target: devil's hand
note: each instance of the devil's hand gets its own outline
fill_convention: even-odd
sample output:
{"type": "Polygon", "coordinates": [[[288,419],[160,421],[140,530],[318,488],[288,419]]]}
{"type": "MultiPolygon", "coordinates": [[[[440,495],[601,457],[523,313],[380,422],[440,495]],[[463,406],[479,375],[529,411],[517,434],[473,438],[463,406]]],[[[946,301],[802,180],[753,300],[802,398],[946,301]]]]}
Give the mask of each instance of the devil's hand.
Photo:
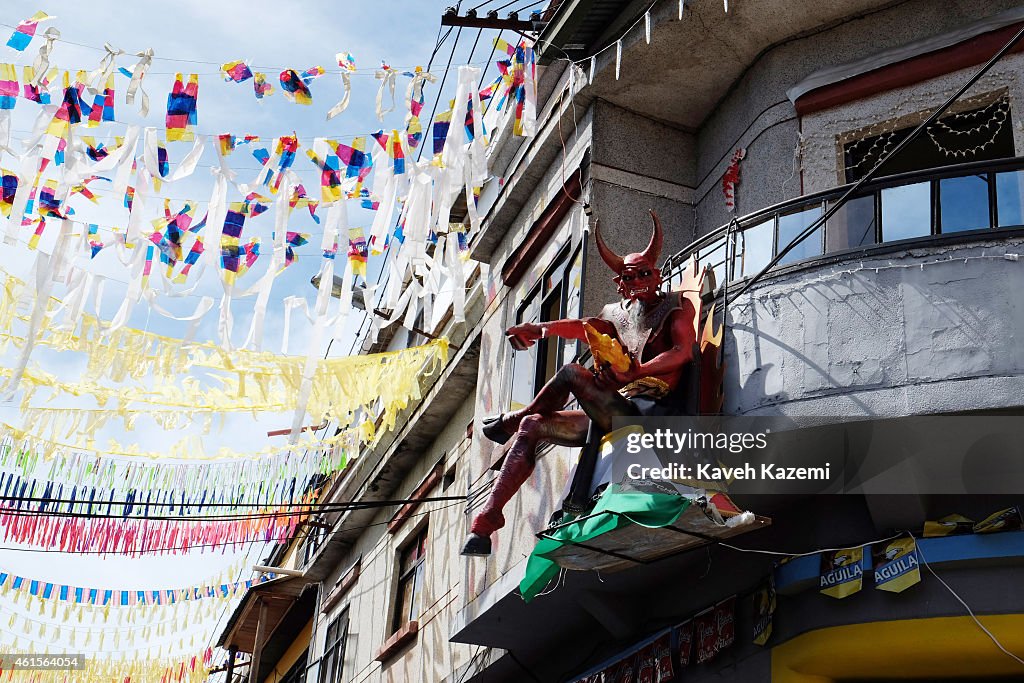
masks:
{"type": "Polygon", "coordinates": [[[524,350],[533,345],[536,341],[542,337],[542,328],[538,325],[531,323],[526,323],[508,328],[506,335],[513,348],[517,350],[524,350]]]}
{"type": "Polygon", "coordinates": [[[626,385],[643,376],[642,368],[636,359],[630,354],[630,367],[624,371],[617,371],[609,364],[605,364],[602,370],[602,374],[610,381],[620,386],[626,385]]]}

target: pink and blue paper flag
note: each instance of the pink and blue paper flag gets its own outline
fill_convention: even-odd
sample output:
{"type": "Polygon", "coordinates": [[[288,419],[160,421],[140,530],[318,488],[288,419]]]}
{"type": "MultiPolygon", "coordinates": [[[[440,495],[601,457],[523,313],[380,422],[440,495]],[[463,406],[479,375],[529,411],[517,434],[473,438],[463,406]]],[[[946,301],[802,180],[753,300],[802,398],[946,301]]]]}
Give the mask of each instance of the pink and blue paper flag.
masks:
{"type": "Polygon", "coordinates": [[[246,196],[242,203],[242,210],[248,216],[253,218],[267,211],[272,200],[269,198],[257,192],[249,192],[246,196]]]}
{"type": "Polygon", "coordinates": [[[52,69],[42,77],[39,87],[32,84],[35,76],[34,68],[26,65],[23,69],[23,97],[27,100],[35,102],[39,104],[51,104],[51,98],[48,89],[50,82],[55,78],[57,73],[56,69],[52,69]]]}
{"type": "Polygon", "coordinates": [[[0,173],[0,178],[2,178],[2,186],[0,186],[0,212],[5,217],[9,217],[12,209],[19,182],[17,174],[13,172],[3,169],[0,173]]]}
{"type": "Polygon", "coordinates": [[[378,210],[380,201],[365,188],[360,190],[359,195],[361,208],[375,211],[378,210]]]}
{"type": "Polygon", "coordinates": [[[37,30],[38,24],[56,18],[55,16],[51,16],[42,11],[38,11],[31,17],[20,21],[18,25],[7,42],[7,46],[19,51],[24,51],[29,45],[37,30]]]}
{"type": "Polygon", "coordinates": [[[285,173],[294,163],[296,153],[300,145],[296,135],[277,137],[273,157],[264,147],[253,151],[254,157],[259,160],[263,168],[255,183],[267,186],[274,194],[279,189],[285,173]],[[272,163],[276,158],[276,164],[272,163]]]}
{"type": "Polygon", "coordinates": [[[255,72],[253,75],[255,97],[260,100],[273,94],[273,86],[266,81],[266,74],[262,72],[255,72]]]}
{"type": "Polygon", "coordinates": [[[260,140],[259,136],[252,135],[238,136],[230,134],[222,134],[218,136],[218,143],[221,156],[227,156],[236,149],[239,145],[252,143],[260,140]]]}
{"type": "Polygon", "coordinates": [[[244,60],[236,60],[223,64],[220,68],[226,82],[240,83],[254,76],[248,65],[244,60]]]}
{"type": "Polygon", "coordinates": [[[241,234],[244,227],[246,208],[241,202],[233,202],[230,206],[225,219],[221,241],[221,265],[225,279],[229,284],[233,284],[237,278],[245,274],[257,260],[260,252],[260,243],[259,238],[253,238],[246,244],[241,244],[241,234]]]}
{"type": "Polygon", "coordinates": [[[452,109],[436,115],[433,127],[433,153],[436,155],[442,154],[449,130],[452,114],[452,109]]]}
{"type": "Polygon", "coordinates": [[[19,84],[15,65],[11,64],[0,64],[0,110],[9,110],[14,109],[19,92],[19,84]]]}
{"type": "Polygon", "coordinates": [[[172,272],[173,268],[182,257],[184,235],[188,234],[194,215],[195,208],[193,203],[187,202],[181,210],[176,213],[170,212],[170,199],[164,199],[164,216],[153,221],[154,230],[149,239],[160,250],[160,260],[167,268],[168,277],[172,272]]]}
{"type": "MultiPolygon", "coordinates": [[[[199,259],[205,250],[204,243],[202,236],[197,234],[192,244],[189,252],[184,259],[182,268],[173,281],[177,284],[181,284],[185,283],[191,269],[199,259]]],[[[205,219],[201,222],[205,224],[205,219]]]]}
{"type": "Polygon", "coordinates": [[[291,209],[302,208],[306,208],[315,222],[319,224],[320,220],[316,213],[319,202],[308,197],[304,186],[300,183],[295,186],[289,199],[289,205],[291,209]]]}
{"type": "Polygon", "coordinates": [[[349,230],[349,239],[348,256],[352,269],[353,274],[361,276],[365,278],[367,270],[368,247],[364,232],[362,228],[353,228],[349,230]]]}
{"type": "Polygon", "coordinates": [[[308,85],[301,76],[294,70],[288,69],[281,72],[279,78],[283,93],[286,99],[294,103],[302,105],[311,105],[313,100],[308,85]]]}
{"type": "Polygon", "coordinates": [[[312,81],[325,74],[325,69],[321,66],[313,66],[301,73],[300,77],[304,84],[309,85],[312,81]]]}
{"type": "Polygon", "coordinates": [[[377,142],[387,153],[392,162],[393,171],[395,175],[400,175],[405,173],[405,157],[402,142],[397,130],[392,130],[390,135],[386,134],[381,130],[371,135],[377,142]]]}
{"type": "Polygon", "coordinates": [[[189,141],[194,140],[194,127],[197,121],[198,74],[190,74],[186,85],[183,81],[183,75],[179,72],[175,77],[175,81],[167,101],[166,126],[166,136],[168,141],[189,141]]]}
{"type": "Polygon", "coordinates": [[[301,233],[292,231],[287,231],[285,237],[286,248],[285,257],[285,261],[281,271],[291,265],[298,260],[298,256],[295,252],[295,249],[308,243],[310,235],[305,233],[301,233]]]}
{"type": "Polygon", "coordinates": [[[323,160],[311,149],[307,149],[307,155],[310,159],[321,171],[321,199],[323,203],[332,203],[341,199],[340,163],[338,156],[328,153],[323,160]]]}
{"type": "Polygon", "coordinates": [[[88,224],[88,242],[90,249],[90,259],[94,259],[105,246],[104,242],[99,238],[99,226],[96,224],[88,224]]]}
{"type": "Polygon", "coordinates": [[[114,76],[112,73],[108,78],[104,90],[96,93],[93,105],[89,116],[88,127],[96,127],[102,122],[109,122],[114,121],[114,101],[115,97],[114,86],[114,76]]]}

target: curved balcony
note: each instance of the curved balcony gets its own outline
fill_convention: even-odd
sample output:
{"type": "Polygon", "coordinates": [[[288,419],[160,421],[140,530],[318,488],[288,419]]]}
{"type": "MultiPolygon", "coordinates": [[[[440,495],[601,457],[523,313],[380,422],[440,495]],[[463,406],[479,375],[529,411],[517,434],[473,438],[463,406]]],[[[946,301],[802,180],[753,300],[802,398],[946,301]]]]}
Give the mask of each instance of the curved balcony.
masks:
{"type": "Polygon", "coordinates": [[[750,284],[749,290],[729,305],[726,348],[726,413],[735,414],[901,415],[1020,407],[1024,393],[1024,309],[1016,301],[1024,287],[1024,269],[1017,259],[1024,246],[1024,157],[995,161],[969,163],[885,177],[872,181],[757,282],[749,281],[850,188],[846,185],[779,204],[743,217],[704,236],[668,259],[664,271],[667,282],[676,284],[690,255],[714,270],[719,294],[750,284]]]}

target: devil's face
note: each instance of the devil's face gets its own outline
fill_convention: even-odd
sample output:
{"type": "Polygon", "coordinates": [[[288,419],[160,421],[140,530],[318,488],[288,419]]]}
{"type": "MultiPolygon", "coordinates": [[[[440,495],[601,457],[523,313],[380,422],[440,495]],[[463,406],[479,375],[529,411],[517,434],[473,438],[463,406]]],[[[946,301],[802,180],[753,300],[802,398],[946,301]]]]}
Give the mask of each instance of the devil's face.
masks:
{"type": "Polygon", "coordinates": [[[598,250],[602,258],[612,271],[616,273],[614,280],[623,299],[631,301],[640,301],[646,304],[656,302],[660,296],[661,273],[656,266],[661,250],[663,241],[663,230],[657,215],[651,210],[651,216],[654,226],[654,232],[648,245],[643,252],[630,254],[624,257],[619,256],[605,243],[598,225],[595,223],[594,234],[598,250]]]}
{"type": "Polygon", "coordinates": [[[613,279],[617,284],[620,295],[625,299],[647,303],[654,301],[658,298],[660,289],[661,275],[659,270],[645,259],[642,254],[630,254],[624,258],[623,266],[618,276],[613,279]]]}

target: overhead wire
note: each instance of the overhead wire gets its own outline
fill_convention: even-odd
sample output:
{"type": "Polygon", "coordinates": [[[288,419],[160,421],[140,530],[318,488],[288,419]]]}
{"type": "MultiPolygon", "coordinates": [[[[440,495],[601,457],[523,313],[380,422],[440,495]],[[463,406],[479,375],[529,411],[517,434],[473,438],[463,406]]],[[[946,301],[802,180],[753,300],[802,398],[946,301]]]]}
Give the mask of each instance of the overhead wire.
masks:
{"type": "MultiPolygon", "coordinates": [[[[208,548],[226,548],[230,546],[244,546],[248,542],[240,541],[223,541],[206,543],[164,547],[152,548],[137,552],[132,556],[139,556],[151,554],[163,554],[180,550],[188,550],[208,548]]],[[[43,553],[57,553],[71,555],[115,555],[120,553],[100,550],[69,550],[49,548],[31,548],[22,546],[12,547],[0,546],[0,551],[43,553]]],[[[410,518],[425,515],[437,511],[454,507],[461,506],[462,502],[453,502],[423,512],[415,512],[408,514],[410,518]]],[[[363,525],[347,526],[346,530],[355,531],[389,525],[391,521],[385,521],[363,525]]],[[[294,533],[282,536],[261,539],[261,542],[271,543],[291,540],[295,537],[294,533]]]]}

